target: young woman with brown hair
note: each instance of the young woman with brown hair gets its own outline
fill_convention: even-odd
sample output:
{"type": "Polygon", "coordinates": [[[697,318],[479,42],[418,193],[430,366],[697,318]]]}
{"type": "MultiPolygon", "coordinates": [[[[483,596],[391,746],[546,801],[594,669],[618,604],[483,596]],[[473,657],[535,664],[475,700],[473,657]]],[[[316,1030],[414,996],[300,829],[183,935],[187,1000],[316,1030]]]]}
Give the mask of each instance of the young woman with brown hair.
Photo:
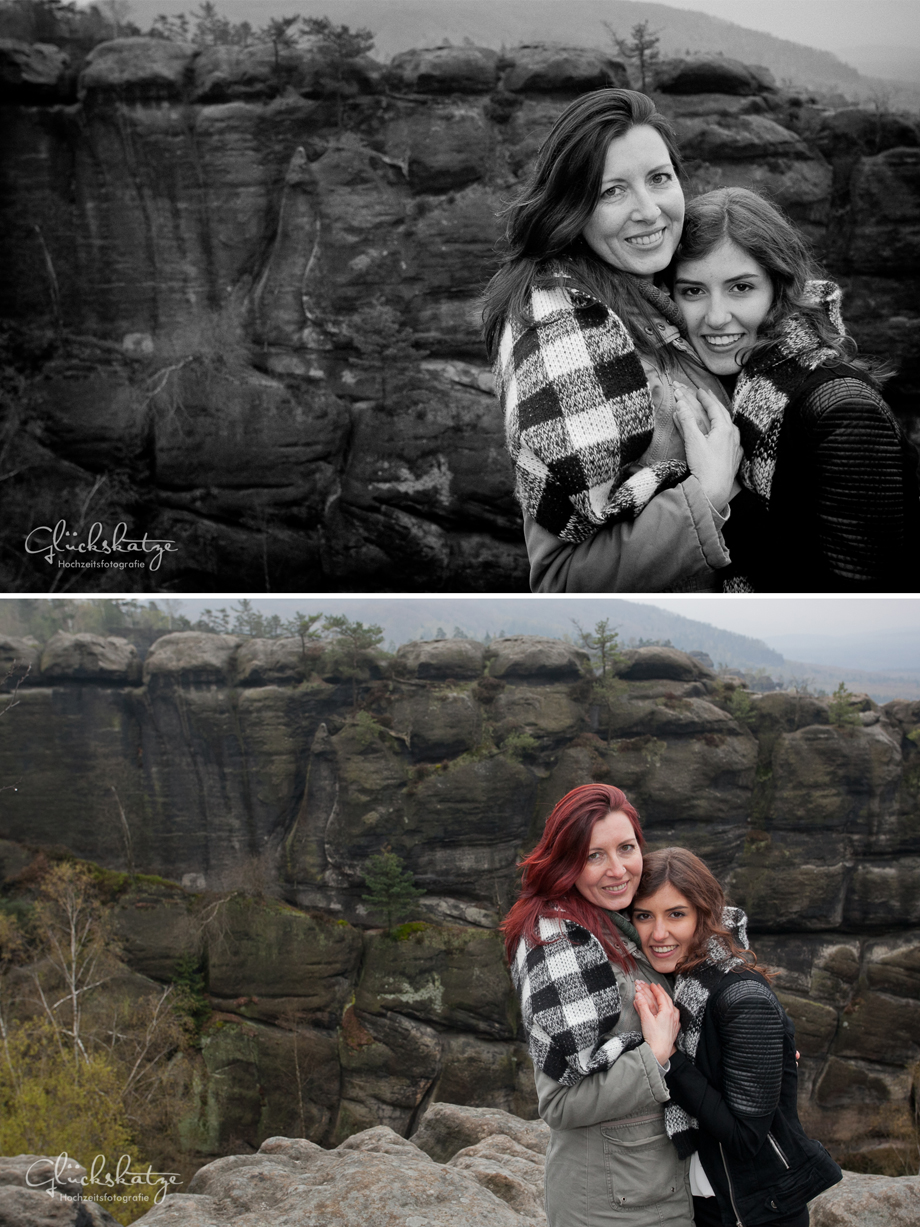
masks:
{"type": "Polygon", "coordinates": [[[631,914],[646,956],[660,975],[676,974],[674,1001],[656,983],[637,988],[636,1006],[647,1041],[661,1045],[680,1023],[679,1035],[669,1052],[665,1080],[672,1102],[664,1112],[668,1134],[682,1157],[691,1157],[690,1175],[696,1227],[809,1227],[808,1201],[841,1179],[841,1171],[820,1143],[806,1137],[797,1115],[797,1061],[792,1024],[746,946],[745,918],[738,909],[726,908],[722,888],[702,861],[684,848],[666,848],[647,856],[631,914]]]}

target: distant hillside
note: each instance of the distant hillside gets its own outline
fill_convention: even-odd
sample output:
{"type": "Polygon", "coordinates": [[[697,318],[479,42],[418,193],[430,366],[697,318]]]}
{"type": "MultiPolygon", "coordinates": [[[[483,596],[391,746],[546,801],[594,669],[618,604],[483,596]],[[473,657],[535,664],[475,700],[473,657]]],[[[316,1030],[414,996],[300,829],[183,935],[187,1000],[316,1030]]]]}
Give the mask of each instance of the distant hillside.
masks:
{"type": "MultiPolygon", "coordinates": [[[[870,97],[880,89],[880,83],[861,77],[858,71],[829,52],[808,47],[702,13],[638,0],[535,0],[413,0],[257,0],[218,0],[218,10],[234,21],[247,20],[259,26],[271,17],[292,14],[327,15],[335,22],[368,27],[376,34],[375,55],[385,59],[402,50],[470,39],[476,44],[498,48],[530,41],[561,41],[575,44],[610,43],[604,21],[625,35],[636,22],[647,21],[661,33],[661,50],[668,55],[699,51],[714,52],[769,67],[779,82],[823,92],[838,91],[851,98],[870,97]]],[[[179,0],[132,0],[130,19],[147,29],[159,13],[190,12],[197,5],[179,0]]],[[[885,83],[889,93],[898,87],[885,83]]]]}
{"type": "MultiPolygon", "coordinates": [[[[466,636],[481,639],[487,634],[528,634],[576,638],[575,618],[586,631],[606,617],[625,645],[632,639],[670,639],[676,648],[706,651],[713,660],[738,668],[763,666],[777,674],[783,670],[783,657],[759,640],[727,631],[649,605],[613,598],[555,598],[511,599],[484,597],[466,600],[454,598],[352,598],[307,596],[293,600],[254,598],[252,603],[263,611],[288,617],[295,607],[305,613],[321,610],[327,614],[346,613],[350,618],[381,625],[387,641],[396,645],[420,638],[434,638],[440,628],[449,638],[458,627],[466,636]]],[[[181,600],[181,612],[194,621],[204,607],[232,606],[232,600],[181,600]]]]}

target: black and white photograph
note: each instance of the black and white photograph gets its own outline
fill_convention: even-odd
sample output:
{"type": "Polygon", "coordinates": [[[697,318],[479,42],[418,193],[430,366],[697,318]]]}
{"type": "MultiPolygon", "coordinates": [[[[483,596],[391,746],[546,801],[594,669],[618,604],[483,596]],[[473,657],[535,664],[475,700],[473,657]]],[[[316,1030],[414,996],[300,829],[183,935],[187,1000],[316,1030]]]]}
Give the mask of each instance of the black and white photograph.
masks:
{"type": "Polygon", "coordinates": [[[3,148],[0,186],[2,398],[0,591],[11,593],[344,593],[915,592],[917,577],[918,208],[920,144],[920,10],[913,0],[635,3],[630,0],[333,0],[315,11],[302,0],[96,0],[0,0],[3,148]]]}

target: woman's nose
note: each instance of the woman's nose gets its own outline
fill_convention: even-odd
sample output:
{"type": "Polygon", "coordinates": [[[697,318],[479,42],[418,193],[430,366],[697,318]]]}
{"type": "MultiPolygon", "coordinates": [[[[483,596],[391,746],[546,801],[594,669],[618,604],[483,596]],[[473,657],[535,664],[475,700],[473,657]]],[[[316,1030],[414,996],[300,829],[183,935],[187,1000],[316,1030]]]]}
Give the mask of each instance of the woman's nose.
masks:
{"type": "Polygon", "coordinates": [[[657,219],[661,211],[659,207],[648,191],[644,189],[637,189],[635,196],[632,214],[633,219],[638,221],[651,222],[657,219]]]}
{"type": "Polygon", "coordinates": [[[608,874],[617,880],[623,876],[623,866],[621,860],[615,855],[611,855],[608,861],[607,868],[608,874]]]}
{"type": "Polygon", "coordinates": [[[668,936],[667,926],[663,920],[656,919],[651,936],[653,941],[660,942],[664,942],[668,936]]]}
{"type": "Polygon", "coordinates": [[[731,320],[731,312],[728,305],[720,295],[712,295],[709,300],[706,313],[705,321],[708,326],[714,328],[724,327],[731,320]]]}

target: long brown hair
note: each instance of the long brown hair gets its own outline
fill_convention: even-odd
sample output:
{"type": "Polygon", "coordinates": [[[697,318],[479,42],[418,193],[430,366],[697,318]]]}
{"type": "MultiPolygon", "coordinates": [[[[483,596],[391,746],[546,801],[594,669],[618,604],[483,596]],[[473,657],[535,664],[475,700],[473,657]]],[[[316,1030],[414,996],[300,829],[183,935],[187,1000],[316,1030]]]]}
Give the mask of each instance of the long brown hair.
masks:
{"type": "Polygon", "coordinates": [[[521,937],[525,937],[534,945],[542,944],[537,927],[543,915],[573,920],[596,936],[611,960],[625,970],[631,970],[635,963],[627,952],[619,931],[603,909],[592,903],[579,892],[574,884],[586,865],[594,826],[613,812],[622,812],[631,823],[640,852],[645,843],[638,814],[620,788],[595,783],[576,787],[559,801],[547,820],[542,837],[536,847],[520,864],[523,870],[521,893],[502,923],[508,960],[512,960],[521,937]]]}
{"type": "Polygon", "coordinates": [[[806,283],[825,277],[805,239],[781,210],[752,190],[739,187],[726,187],[707,192],[687,202],[682,236],[669,270],[669,280],[673,279],[679,262],[705,259],[725,240],[733,242],[756,261],[768,275],[773,291],[772,305],[758,332],[757,340],[738,361],[745,366],[757,354],[769,352],[778,343],[780,325],[790,314],[799,314],[810,323],[820,344],[831,351],[828,361],[852,362],[856,354],[856,343],[848,336],[840,334],[830,321],[823,306],[814,302],[807,294],[806,283]]]}
{"type": "Polygon", "coordinates": [[[573,284],[606,304],[621,317],[637,316],[652,329],[650,334],[640,327],[632,335],[637,347],[657,351],[661,344],[650,305],[636,288],[630,275],[614,269],[594,253],[581,236],[598,202],[608,146],[635,126],[650,126],[661,136],[678,179],[682,172],[677,142],[670,124],[646,95],[632,90],[609,88],[584,94],[564,109],[541,147],[533,171],[519,196],[502,211],[507,220],[502,266],[489,283],[483,298],[483,331],[490,358],[495,358],[504,322],[509,318],[527,319],[530,290],[536,284],[545,284],[553,266],[562,260],[573,284]]]}
{"type": "MultiPolygon", "coordinates": [[[[689,850],[678,847],[669,847],[652,852],[644,858],[643,871],[633,902],[633,910],[641,910],[640,900],[648,898],[666,885],[670,885],[695,907],[697,914],[696,929],[688,952],[676,967],[677,972],[685,974],[694,970],[710,957],[708,945],[711,938],[716,937],[731,955],[741,958],[752,968],[756,965],[756,956],[751,950],[741,947],[721,919],[726,902],[722,887],[703,861],[689,850]]],[[[764,968],[758,966],[758,971],[765,975],[764,968]]]]}

